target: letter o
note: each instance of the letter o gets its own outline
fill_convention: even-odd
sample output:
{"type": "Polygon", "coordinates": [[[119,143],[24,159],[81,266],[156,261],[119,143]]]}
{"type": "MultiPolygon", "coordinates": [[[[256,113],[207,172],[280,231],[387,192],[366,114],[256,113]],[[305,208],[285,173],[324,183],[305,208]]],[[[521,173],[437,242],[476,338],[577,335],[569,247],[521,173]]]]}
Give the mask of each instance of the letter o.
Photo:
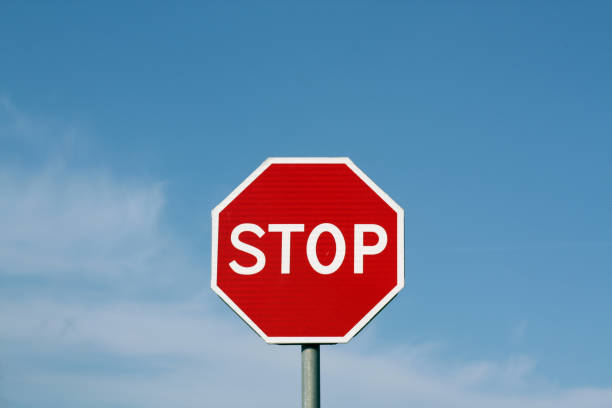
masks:
{"type": "Polygon", "coordinates": [[[312,268],[318,273],[326,275],[335,272],[341,265],[344,259],[346,250],[346,246],[344,238],[340,230],[334,225],[330,223],[322,223],[315,227],[310,234],[307,241],[307,257],[312,268]],[[316,253],[316,247],[319,237],[324,232],[328,232],[332,235],[335,242],[336,250],[333,261],[328,265],[321,264],[316,253]]]}

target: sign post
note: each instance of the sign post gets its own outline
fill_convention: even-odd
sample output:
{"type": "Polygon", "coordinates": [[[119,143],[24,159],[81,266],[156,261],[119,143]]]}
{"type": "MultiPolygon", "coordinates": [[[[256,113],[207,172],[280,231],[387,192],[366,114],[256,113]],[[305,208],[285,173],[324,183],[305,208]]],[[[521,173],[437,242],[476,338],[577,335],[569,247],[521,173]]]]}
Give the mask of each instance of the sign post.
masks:
{"type": "Polygon", "coordinates": [[[301,346],[302,362],[302,408],[320,408],[320,345],[306,344],[301,346]]]}
{"type": "Polygon", "coordinates": [[[265,161],[212,211],[211,287],[250,327],[269,344],[302,344],[302,392],[304,408],[320,407],[319,344],[347,343],[378,313],[391,301],[404,286],[403,210],[348,158],[270,158],[265,161]]]}

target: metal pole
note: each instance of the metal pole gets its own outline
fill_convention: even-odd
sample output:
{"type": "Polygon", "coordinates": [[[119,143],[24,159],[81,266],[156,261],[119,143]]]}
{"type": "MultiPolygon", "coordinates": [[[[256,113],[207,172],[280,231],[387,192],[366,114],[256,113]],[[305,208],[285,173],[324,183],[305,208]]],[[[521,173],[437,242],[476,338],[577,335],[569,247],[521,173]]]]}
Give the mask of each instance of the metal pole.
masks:
{"type": "Polygon", "coordinates": [[[320,408],[320,346],[317,344],[305,344],[301,346],[302,364],[302,408],[320,408]]]}

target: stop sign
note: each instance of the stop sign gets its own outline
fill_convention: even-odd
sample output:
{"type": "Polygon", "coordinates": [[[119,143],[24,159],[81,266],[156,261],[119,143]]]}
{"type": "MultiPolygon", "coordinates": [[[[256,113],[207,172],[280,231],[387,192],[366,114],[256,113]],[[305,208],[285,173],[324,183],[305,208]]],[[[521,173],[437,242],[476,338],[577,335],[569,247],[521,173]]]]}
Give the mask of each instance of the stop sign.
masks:
{"type": "Polygon", "coordinates": [[[268,343],[302,344],[307,343],[346,343],[358,332],[402,289],[404,283],[403,232],[403,210],[347,158],[269,158],[212,211],[212,289],[254,330],[268,343]]]}

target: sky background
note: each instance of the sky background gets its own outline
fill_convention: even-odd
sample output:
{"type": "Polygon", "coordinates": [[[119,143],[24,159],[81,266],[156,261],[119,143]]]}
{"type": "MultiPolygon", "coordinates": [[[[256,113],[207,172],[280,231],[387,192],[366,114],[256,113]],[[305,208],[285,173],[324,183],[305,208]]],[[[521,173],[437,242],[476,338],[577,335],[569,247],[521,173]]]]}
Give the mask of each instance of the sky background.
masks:
{"type": "Polygon", "coordinates": [[[0,7],[0,407],[275,407],[300,406],[300,347],[266,345],[210,291],[210,211],[268,156],[348,156],[405,210],[406,287],[350,344],[322,347],[322,404],[337,407],[452,407],[603,408],[612,406],[612,42],[611,2],[326,2],[305,4],[290,2],[1,2],[0,7]]]}

